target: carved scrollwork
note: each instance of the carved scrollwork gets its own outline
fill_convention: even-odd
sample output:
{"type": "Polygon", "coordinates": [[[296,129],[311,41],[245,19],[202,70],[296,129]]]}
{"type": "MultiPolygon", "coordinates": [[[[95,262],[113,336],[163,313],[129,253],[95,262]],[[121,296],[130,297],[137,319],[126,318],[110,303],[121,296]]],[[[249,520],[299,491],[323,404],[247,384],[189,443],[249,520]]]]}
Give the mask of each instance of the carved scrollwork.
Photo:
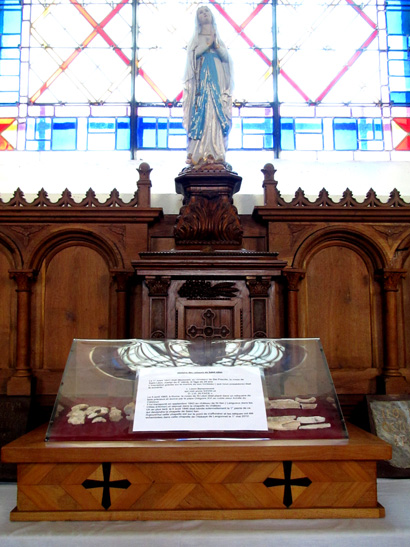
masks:
{"type": "Polygon", "coordinates": [[[230,200],[223,200],[218,197],[220,196],[212,197],[192,196],[188,203],[182,207],[174,229],[174,235],[177,243],[189,243],[205,242],[217,244],[241,244],[243,231],[240,221],[237,210],[230,200]]]}
{"type": "Polygon", "coordinates": [[[149,291],[149,296],[167,296],[169,287],[172,279],[168,276],[146,276],[145,281],[149,291]]]}
{"type": "Polygon", "coordinates": [[[188,279],[181,287],[178,292],[180,297],[192,300],[211,299],[229,299],[236,296],[239,289],[235,287],[235,282],[219,282],[212,285],[210,281],[202,280],[188,279]]]}
{"type": "Polygon", "coordinates": [[[287,281],[287,287],[289,291],[298,291],[299,287],[300,281],[304,279],[306,274],[305,270],[296,269],[292,269],[284,269],[282,272],[287,281]]]}
{"type": "Polygon", "coordinates": [[[246,284],[248,288],[251,297],[269,297],[269,291],[271,284],[271,277],[252,277],[248,276],[246,279],[246,284]]]}
{"type": "Polygon", "coordinates": [[[381,271],[381,275],[383,282],[383,287],[384,291],[389,292],[397,292],[399,288],[399,283],[401,279],[405,278],[407,272],[404,270],[386,270],[381,271]]]}

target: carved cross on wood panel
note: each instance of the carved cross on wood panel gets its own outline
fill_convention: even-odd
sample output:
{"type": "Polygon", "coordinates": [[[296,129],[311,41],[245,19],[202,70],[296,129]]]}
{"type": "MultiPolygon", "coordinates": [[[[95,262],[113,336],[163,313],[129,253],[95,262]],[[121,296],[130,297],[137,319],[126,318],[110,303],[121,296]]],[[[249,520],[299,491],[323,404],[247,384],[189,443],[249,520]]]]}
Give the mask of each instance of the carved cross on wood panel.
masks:
{"type": "Polygon", "coordinates": [[[212,310],[208,308],[202,315],[204,321],[204,325],[200,326],[191,325],[187,330],[187,334],[192,338],[202,337],[207,338],[217,338],[215,337],[226,338],[230,333],[230,329],[225,325],[218,327],[214,325],[214,320],[216,316],[212,310]]]}

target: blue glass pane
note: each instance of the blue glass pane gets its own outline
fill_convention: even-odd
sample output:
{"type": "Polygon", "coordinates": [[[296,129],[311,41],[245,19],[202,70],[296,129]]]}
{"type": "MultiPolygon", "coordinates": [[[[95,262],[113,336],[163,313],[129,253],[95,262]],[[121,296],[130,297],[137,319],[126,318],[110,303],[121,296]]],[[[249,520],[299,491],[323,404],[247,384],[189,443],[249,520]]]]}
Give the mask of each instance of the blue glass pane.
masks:
{"type": "Polygon", "coordinates": [[[391,92],[390,95],[390,99],[391,103],[396,104],[406,104],[410,103],[410,93],[408,92],[391,92]]]}
{"type": "Polygon", "coordinates": [[[408,0],[386,0],[386,11],[387,29],[389,34],[397,34],[410,35],[410,6],[408,0]]]}
{"type": "Polygon", "coordinates": [[[38,140],[37,142],[36,140],[37,146],[37,150],[40,151],[46,151],[50,150],[50,142],[45,140],[38,140]]]}
{"type": "Polygon", "coordinates": [[[158,121],[158,148],[167,148],[168,132],[168,122],[167,118],[159,118],[158,121]]]}
{"type": "Polygon", "coordinates": [[[35,139],[39,140],[46,139],[50,140],[51,138],[51,119],[49,118],[37,118],[36,121],[35,135],[35,139]]]}
{"type": "Polygon", "coordinates": [[[117,123],[117,139],[116,150],[130,150],[130,118],[118,118],[117,123]]]}
{"type": "Polygon", "coordinates": [[[52,150],[76,150],[76,119],[72,118],[62,118],[60,119],[54,119],[52,129],[52,150]]]}
{"type": "Polygon", "coordinates": [[[4,11],[0,9],[0,32],[6,34],[19,34],[21,26],[21,12],[19,8],[15,9],[4,9],[4,11]]]}
{"type": "Polygon", "coordinates": [[[155,148],[156,144],[156,119],[154,118],[142,117],[137,119],[137,144],[138,148],[155,148]]]}
{"type": "Polygon", "coordinates": [[[266,135],[264,138],[264,148],[267,149],[273,149],[274,142],[273,135],[266,135]]]}
{"type": "Polygon", "coordinates": [[[348,118],[340,118],[334,120],[334,136],[335,150],[357,150],[358,146],[357,137],[357,126],[356,121],[348,118]]]}
{"type": "Polygon", "coordinates": [[[115,130],[115,119],[107,119],[101,118],[103,119],[89,119],[89,132],[92,133],[108,133],[106,132],[113,133],[115,130]]]}
{"type": "Polygon", "coordinates": [[[281,118],[280,122],[281,128],[281,150],[295,150],[295,138],[293,120],[292,118],[281,118]]]}
{"type": "Polygon", "coordinates": [[[295,129],[297,133],[322,133],[322,124],[321,120],[307,119],[295,119],[295,129]]]}
{"type": "Polygon", "coordinates": [[[358,122],[358,133],[359,139],[364,140],[372,140],[374,137],[373,125],[372,120],[363,119],[359,119],[358,122]]]}
{"type": "Polygon", "coordinates": [[[382,121],[381,119],[378,119],[374,120],[374,136],[375,140],[383,140],[383,126],[382,121]]]}
{"type": "Polygon", "coordinates": [[[170,135],[184,135],[187,133],[186,132],[182,125],[182,119],[171,119],[169,123],[169,131],[170,135]]]}
{"type": "Polygon", "coordinates": [[[272,133],[272,118],[243,118],[242,122],[243,124],[243,133],[246,134],[272,133]]]}

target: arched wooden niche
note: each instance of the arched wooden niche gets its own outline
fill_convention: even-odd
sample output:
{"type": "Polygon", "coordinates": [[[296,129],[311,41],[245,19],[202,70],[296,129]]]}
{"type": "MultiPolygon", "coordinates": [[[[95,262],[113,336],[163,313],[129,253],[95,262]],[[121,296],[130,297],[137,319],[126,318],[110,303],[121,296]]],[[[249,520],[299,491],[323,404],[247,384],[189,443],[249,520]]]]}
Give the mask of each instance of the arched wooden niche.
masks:
{"type": "Polygon", "coordinates": [[[365,240],[362,235],[348,230],[323,229],[314,233],[301,245],[295,258],[295,266],[304,269],[306,273],[300,292],[301,306],[300,329],[303,337],[320,337],[339,392],[352,393],[372,392],[376,390],[375,379],[382,366],[382,301],[380,284],[376,280],[376,274],[383,264],[383,255],[372,242],[365,240]]]}

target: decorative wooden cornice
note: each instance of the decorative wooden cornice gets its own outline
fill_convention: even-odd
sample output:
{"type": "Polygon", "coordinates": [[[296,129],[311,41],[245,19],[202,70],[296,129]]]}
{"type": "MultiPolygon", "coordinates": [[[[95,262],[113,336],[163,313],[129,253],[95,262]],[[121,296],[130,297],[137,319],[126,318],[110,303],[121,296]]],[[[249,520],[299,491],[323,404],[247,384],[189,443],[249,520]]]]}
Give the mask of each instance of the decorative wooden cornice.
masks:
{"type": "Polygon", "coordinates": [[[57,201],[52,202],[44,188],[39,191],[36,198],[31,202],[27,201],[23,192],[18,187],[10,201],[4,202],[0,197],[0,219],[5,222],[61,222],[68,217],[80,222],[99,222],[103,214],[103,222],[134,222],[151,223],[162,217],[162,208],[154,208],[138,205],[141,201],[138,195],[140,188],[134,194],[133,198],[128,202],[123,201],[116,189],[112,190],[108,199],[100,202],[94,191],[90,188],[85,195],[84,199],[78,202],[74,200],[70,191],[66,188],[57,201]]]}
{"type": "Polygon", "coordinates": [[[218,250],[212,252],[204,252],[192,250],[184,251],[140,252],[138,260],[130,261],[138,276],[153,275],[170,275],[177,277],[188,275],[196,277],[202,277],[210,278],[219,276],[233,278],[245,275],[272,276],[281,274],[281,271],[288,263],[277,258],[278,252],[263,253],[265,252],[218,250]]]}
{"type": "Polygon", "coordinates": [[[254,212],[255,218],[266,221],[282,221],[287,218],[294,220],[334,220],[338,218],[344,221],[356,221],[360,222],[367,221],[374,222],[376,219],[380,221],[388,220],[390,222],[408,222],[410,218],[410,203],[405,202],[397,189],[393,189],[387,202],[381,201],[374,190],[370,189],[363,201],[358,201],[348,187],[344,192],[340,200],[336,201],[330,198],[329,193],[325,188],[320,191],[317,200],[311,201],[307,198],[304,191],[300,188],[296,191],[295,196],[291,201],[285,201],[277,187],[277,183],[274,179],[275,170],[272,164],[267,164],[262,171],[264,175],[263,187],[266,205],[255,207],[254,212]]]}
{"type": "Polygon", "coordinates": [[[0,207],[66,207],[73,208],[96,207],[137,207],[137,190],[130,202],[126,203],[119,197],[119,192],[115,189],[111,190],[110,197],[104,202],[100,202],[97,197],[92,187],[86,192],[85,197],[82,201],[76,202],[72,197],[72,193],[67,189],[64,190],[59,200],[54,203],[50,200],[46,191],[42,189],[37,193],[37,198],[30,202],[27,201],[22,191],[19,187],[14,193],[13,197],[5,204],[0,197],[0,207]]]}

